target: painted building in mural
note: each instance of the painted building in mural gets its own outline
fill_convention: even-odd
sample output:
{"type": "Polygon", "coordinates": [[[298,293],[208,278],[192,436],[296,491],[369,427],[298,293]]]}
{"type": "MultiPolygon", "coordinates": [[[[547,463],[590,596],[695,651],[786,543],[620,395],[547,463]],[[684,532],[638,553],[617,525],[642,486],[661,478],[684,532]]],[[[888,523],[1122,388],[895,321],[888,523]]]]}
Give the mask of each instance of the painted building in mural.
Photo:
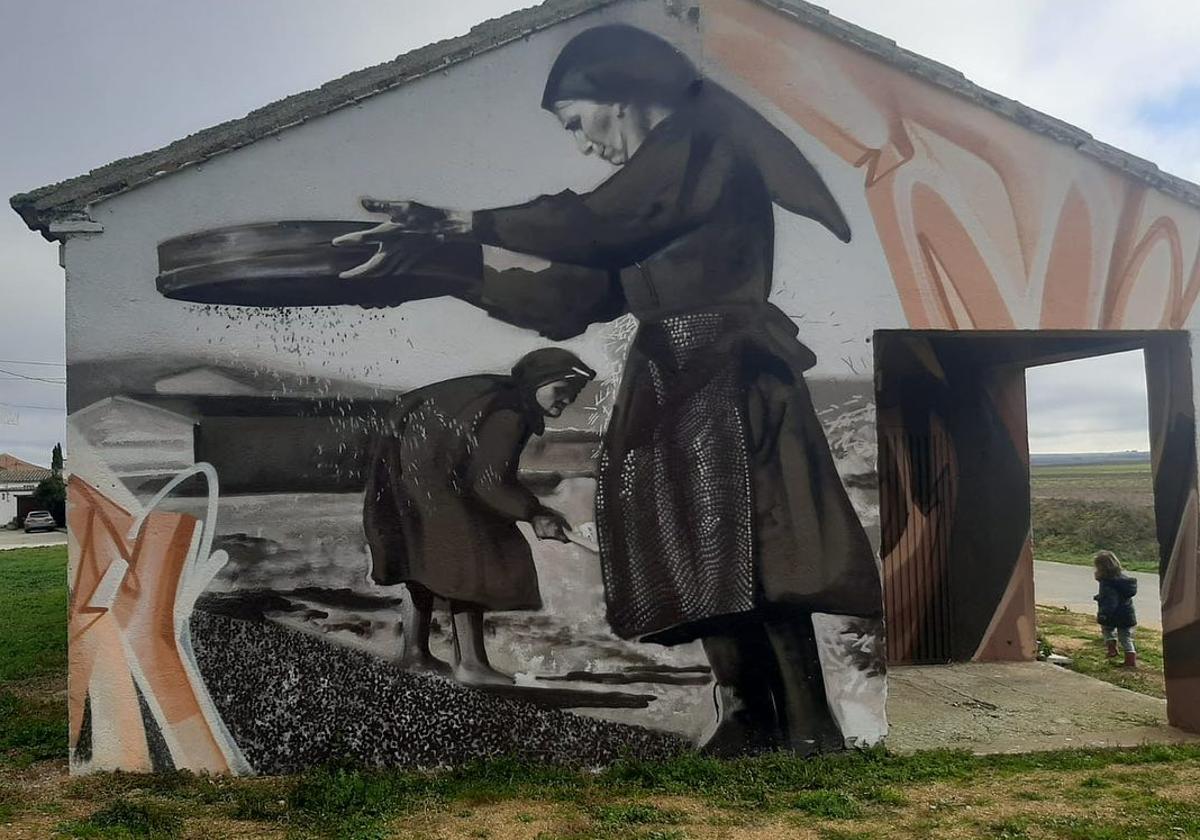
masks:
{"type": "Polygon", "coordinates": [[[31,228],[61,242],[67,275],[71,558],[70,737],[72,767],[283,772],[336,758],[421,767],[510,754],[597,765],[621,755],[660,757],[695,749],[722,756],[782,748],[805,754],[877,743],[886,736],[886,662],[1028,659],[1035,655],[1023,374],[1028,365],[1139,347],[1147,351],[1170,716],[1176,725],[1200,730],[1200,598],[1191,332],[1200,280],[1200,190],[797,0],[553,0],[125,162],[12,200],[31,228]]]}

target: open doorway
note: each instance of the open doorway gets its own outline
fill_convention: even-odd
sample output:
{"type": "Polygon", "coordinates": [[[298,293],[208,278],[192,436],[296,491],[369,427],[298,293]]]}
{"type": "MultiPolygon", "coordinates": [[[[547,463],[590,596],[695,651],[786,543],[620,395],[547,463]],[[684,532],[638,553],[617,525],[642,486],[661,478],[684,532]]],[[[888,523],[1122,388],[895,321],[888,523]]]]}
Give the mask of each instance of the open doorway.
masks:
{"type": "Polygon", "coordinates": [[[1026,372],[1031,484],[1031,539],[1039,653],[1075,670],[1151,696],[1163,697],[1161,607],[1159,597],[1161,549],[1156,528],[1144,352],[1140,349],[1032,367],[1026,372]],[[1117,608],[1116,622],[1137,621],[1138,629],[1126,628],[1106,645],[1097,622],[1096,582],[1092,560],[1098,551],[1112,552],[1123,572],[1108,588],[1133,595],[1129,609],[1117,608]]]}
{"type": "MultiPolygon", "coordinates": [[[[882,553],[889,662],[916,663],[1032,661],[1037,653],[1031,524],[1030,460],[1025,371],[1040,365],[1137,350],[1145,353],[1155,532],[1163,577],[1164,617],[1174,608],[1182,626],[1194,624],[1183,607],[1196,566],[1196,456],[1190,349],[1187,334],[1175,332],[1063,331],[975,332],[926,331],[882,331],[875,334],[882,553]]],[[[1172,723],[1200,731],[1200,661],[1188,638],[1167,631],[1164,646],[1172,723]]]]}

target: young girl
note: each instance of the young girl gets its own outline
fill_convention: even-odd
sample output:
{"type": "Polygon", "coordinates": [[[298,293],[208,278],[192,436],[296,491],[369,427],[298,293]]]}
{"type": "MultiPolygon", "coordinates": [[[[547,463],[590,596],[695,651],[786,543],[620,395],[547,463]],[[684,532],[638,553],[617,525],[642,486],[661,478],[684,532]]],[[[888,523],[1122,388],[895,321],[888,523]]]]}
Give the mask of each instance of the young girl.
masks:
{"type": "Polygon", "coordinates": [[[1094,556],[1095,579],[1099,582],[1099,592],[1094,598],[1098,603],[1097,621],[1101,625],[1109,657],[1116,657],[1118,639],[1124,655],[1124,667],[1137,668],[1136,655],[1133,639],[1133,629],[1137,623],[1133,597],[1137,591],[1137,580],[1125,574],[1122,565],[1114,553],[1104,550],[1094,556]]]}

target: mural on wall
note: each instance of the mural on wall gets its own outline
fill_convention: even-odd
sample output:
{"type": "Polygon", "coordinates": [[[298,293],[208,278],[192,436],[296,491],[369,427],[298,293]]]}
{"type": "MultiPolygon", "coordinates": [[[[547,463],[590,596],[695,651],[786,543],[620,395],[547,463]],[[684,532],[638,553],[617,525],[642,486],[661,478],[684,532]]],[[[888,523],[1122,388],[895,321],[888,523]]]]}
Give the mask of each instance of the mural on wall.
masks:
{"type": "MultiPolygon", "coordinates": [[[[1019,368],[1041,353],[998,355],[1009,367],[982,378],[983,350],[883,334],[890,329],[1153,329],[1186,324],[1200,283],[1183,255],[1200,251],[1200,223],[1163,194],[752,1],[708,0],[699,21],[659,4],[622,4],[493,52],[506,56],[492,88],[468,74],[482,56],[403,93],[388,93],[250,148],[100,205],[115,208],[103,236],[71,241],[69,309],[92,319],[71,334],[72,585],[71,738],[73,767],[285,772],[344,757],[376,765],[438,766],[501,754],[588,764],[701,750],[719,756],[782,749],[804,754],[875,743],[886,733],[882,571],[925,587],[889,587],[889,646],[897,659],[1023,658],[1029,645],[1026,513],[1008,501],[1026,481],[1019,368]],[[486,127],[506,118],[514,145],[575,141],[580,156],[522,170],[536,185],[442,151],[467,123],[413,130],[405,108],[432,107],[458,72],[457,97],[505,95],[486,127]],[[549,193],[512,207],[451,208],[482,174],[485,207],[549,193]],[[593,190],[584,184],[588,157],[613,166],[593,190]],[[307,166],[297,190],[255,189],[307,166]],[[981,571],[949,579],[951,558],[968,558],[981,571]],[[451,185],[408,188],[424,168],[451,185]]],[[[1197,650],[1195,429],[1186,346],[1146,345],[1168,363],[1150,372],[1157,468],[1168,647],[1197,650]]],[[[1169,694],[1200,678],[1190,653],[1168,662],[1169,694]]],[[[491,136],[456,147],[504,155],[491,136]]],[[[485,120],[455,99],[455,119],[485,120]]]]}
{"type": "MultiPolygon", "coordinates": [[[[608,723],[581,757],[594,761],[640,745],[648,755],[695,747],[720,756],[783,748],[805,755],[877,740],[882,731],[882,598],[876,557],[836,468],[803,375],[816,362],[790,319],[768,302],[774,264],[774,207],[815,220],[844,243],[852,237],[845,215],[814,167],[787,137],[742,100],[704,76],[670,43],[632,26],[608,25],[588,29],[566,44],[551,68],[541,100],[587,155],[597,155],[618,170],[590,193],[560,192],[517,206],[464,213],[404,200],[365,199],[362,206],[387,218],[373,227],[351,222],[269,222],[190,234],[160,244],[158,289],[171,300],[275,309],[348,305],[385,308],[448,295],[500,319],[558,341],[579,334],[593,323],[637,319],[621,350],[624,365],[596,406],[603,432],[583,461],[591,486],[572,491],[573,521],[539,498],[517,473],[524,448],[573,403],[596,373],[569,351],[548,347],[523,356],[508,377],[482,374],[431,384],[394,399],[350,400],[338,409],[353,456],[331,467],[342,487],[364,487],[363,522],[373,588],[392,593],[393,641],[375,645],[379,674],[396,667],[429,702],[449,690],[534,709],[591,709],[608,723]],[[537,673],[504,627],[504,614],[536,612],[544,606],[528,537],[584,552],[601,571],[606,635],[635,661],[604,671],[594,651],[566,673],[537,673]],[[639,719],[624,712],[660,704],[658,695],[613,687],[648,685],[690,695],[690,732],[653,733],[670,709],[639,719]],[[537,269],[489,266],[483,245],[548,261],[537,269]],[[862,709],[878,717],[862,728],[862,709]],[[645,651],[675,653],[667,662],[645,651]]],[[[225,704],[230,730],[258,771],[300,766],[317,758],[269,747],[263,720],[294,714],[293,728],[307,727],[302,706],[252,716],[245,689],[214,673],[225,704]]],[[[201,608],[246,618],[247,598],[212,592],[201,608]]],[[[382,757],[362,754],[362,744],[351,751],[380,763],[420,761],[410,749],[382,757]]],[[[463,727],[493,729],[503,716],[485,724],[459,699],[463,727]]],[[[258,590],[255,612],[285,596],[270,583],[258,590]]],[[[528,750],[571,755],[569,736],[556,745],[524,744],[528,750]]],[[[221,635],[225,647],[247,628],[230,626],[221,635]]],[[[237,467],[218,471],[238,482],[248,458],[237,467]]],[[[561,630],[556,645],[587,643],[561,630]]],[[[199,642],[201,671],[212,643],[199,642]]],[[[296,623],[299,604],[277,623],[296,623]]],[[[363,726],[388,725],[367,712],[363,726]]],[[[425,746],[445,757],[454,749],[425,746]]]]}
{"type": "Polygon", "coordinates": [[[1086,141],[1101,146],[1082,132],[1037,113],[1059,131],[1032,133],[1020,121],[972,107],[953,95],[906,73],[883,72],[879,60],[808,28],[796,27],[788,39],[776,37],[780,15],[766,4],[732,0],[714,0],[705,6],[704,49],[748,90],[763,97],[845,163],[859,170],[873,221],[909,326],[914,329],[1179,329],[1190,321],[1200,289],[1200,221],[1188,207],[1143,182],[1077,153],[1070,147],[1086,141]],[[1066,144],[1052,142],[1044,134],[1067,138],[1066,144]]]}

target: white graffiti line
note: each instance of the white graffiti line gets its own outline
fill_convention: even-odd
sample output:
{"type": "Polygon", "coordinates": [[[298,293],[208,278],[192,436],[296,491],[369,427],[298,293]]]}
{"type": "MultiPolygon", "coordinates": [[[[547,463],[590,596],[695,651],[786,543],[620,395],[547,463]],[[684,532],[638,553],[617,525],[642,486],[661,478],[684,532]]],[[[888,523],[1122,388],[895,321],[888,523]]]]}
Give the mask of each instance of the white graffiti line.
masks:
{"type": "MultiPolygon", "coordinates": [[[[177,587],[173,613],[174,640],[180,652],[185,671],[196,700],[217,744],[233,773],[248,774],[255,772],[236,743],[212,700],[196,662],[190,634],[190,618],[196,602],[217,574],[230,560],[224,550],[211,551],[215,537],[219,498],[219,481],[215,469],[209,463],[199,463],[175,475],[152,499],[131,525],[128,535],[130,541],[140,540],[147,519],[167,497],[185,482],[198,475],[205,477],[207,492],[205,517],[199,519],[177,587]]],[[[144,690],[144,695],[154,714],[173,754],[182,757],[185,748],[172,737],[173,733],[165,723],[165,716],[152,692],[144,690]]],[[[130,664],[139,671],[136,658],[129,656],[130,664]]],[[[144,677],[139,673],[140,680],[145,687],[144,677]]]]}

